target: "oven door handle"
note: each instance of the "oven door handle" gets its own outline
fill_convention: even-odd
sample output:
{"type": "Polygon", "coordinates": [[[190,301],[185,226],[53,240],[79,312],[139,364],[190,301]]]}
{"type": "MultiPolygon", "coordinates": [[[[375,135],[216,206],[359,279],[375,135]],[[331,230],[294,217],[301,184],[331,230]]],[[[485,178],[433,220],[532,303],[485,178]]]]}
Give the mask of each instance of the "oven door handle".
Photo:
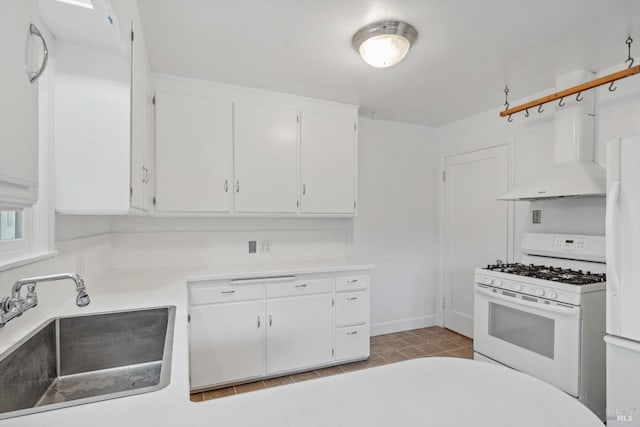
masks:
{"type": "Polygon", "coordinates": [[[489,297],[493,299],[497,299],[503,301],[511,302],[512,304],[535,308],[541,311],[551,312],[570,316],[577,317],[579,313],[579,307],[569,307],[554,305],[549,305],[531,302],[520,299],[503,295],[497,292],[493,292],[476,286],[475,292],[489,297]]]}

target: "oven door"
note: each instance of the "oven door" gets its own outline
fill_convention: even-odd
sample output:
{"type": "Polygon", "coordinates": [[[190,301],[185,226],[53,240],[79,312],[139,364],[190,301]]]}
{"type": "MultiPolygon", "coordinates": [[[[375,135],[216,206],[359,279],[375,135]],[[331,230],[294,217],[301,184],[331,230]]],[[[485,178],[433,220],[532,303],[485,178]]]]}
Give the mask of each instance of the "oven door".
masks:
{"type": "Polygon", "coordinates": [[[501,289],[475,284],[474,351],[515,369],[545,380],[577,398],[580,385],[580,336],[581,312],[580,307],[567,306],[501,289]]]}

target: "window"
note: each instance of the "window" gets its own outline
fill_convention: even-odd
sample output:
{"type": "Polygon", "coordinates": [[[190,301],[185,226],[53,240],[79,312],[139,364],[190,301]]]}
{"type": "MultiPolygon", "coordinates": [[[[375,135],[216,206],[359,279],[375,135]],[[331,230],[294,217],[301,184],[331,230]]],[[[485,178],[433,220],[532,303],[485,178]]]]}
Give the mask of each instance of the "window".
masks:
{"type": "Polygon", "coordinates": [[[24,235],[24,225],[23,220],[24,216],[22,211],[0,211],[0,241],[10,241],[23,239],[24,235]]]}

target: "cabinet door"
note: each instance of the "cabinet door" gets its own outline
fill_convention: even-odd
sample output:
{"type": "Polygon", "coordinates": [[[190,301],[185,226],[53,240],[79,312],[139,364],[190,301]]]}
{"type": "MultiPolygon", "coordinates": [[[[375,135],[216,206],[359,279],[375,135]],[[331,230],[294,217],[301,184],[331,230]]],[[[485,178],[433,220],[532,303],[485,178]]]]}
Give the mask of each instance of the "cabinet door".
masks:
{"type": "Polygon", "coordinates": [[[21,207],[33,205],[37,198],[38,166],[38,82],[30,83],[27,72],[37,71],[42,63],[42,58],[30,58],[37,52],[42,52],[42,44],[36,36],[29,33],[31,23],[36,14],[37,1],[33,0],[23,1],[0,1],[0,52],[2,52],[2,63],[0,73],[0,205],[21,207]],[[29,44],[29,61],[25,57],[25,44],[28,38],[29,44]]]}
{"type": "Polygon", "coordinates": [[[295,213],[298,207],[298,113],[294,110],[265,106],[245,104],[236,104],[234,118],[234,159],[235,185],[234,208],[238,212],[295,213]]]}
{"type": "Polygon", "coordinates": [[[332,298],[330,294],[307,296],[267,300],[267,374],[289,371],[330,363],[332,359],[333,330],[332,325],[332,298]]]}
{"type": "Polygon", "coordinates": [[[301,213],[351,213],[355,211],[356,191],[356,113],[349,111],[338,111],[334,113],[305,112],[302,113],[301,124],[302,182],[301,213]]]}
{"type": "Polygon", "coordinates": [[[156,93],[156,210],[166,212],[227,212],[231,210],[232,198],[232,130],[232,101],[213,98],[164,92],[156,93]]]}
{"type": "Polygon", "coordinates": [[[190,336],[190,368],[191,388],[195,389],[218,384],[262,376],[264,372],[264,336],[263,331],[264,323],[262,319],[264,305],[262,300],[255,301],[199,306],[191,307],[190,336]]]}
{"type": "Polygon", "coordinates": [[[146,53],[141,36],[142,31],[136,27],[136,23],[132,22],[132,31],[136,36],[131,38],[131,157],[131,169],[130,173],[131,185],[131,207],[144,210],[144,190],[148,175],[145,163],[145,150],[147,143],[146,120],[147,77],[148,71],[146,53]]]}

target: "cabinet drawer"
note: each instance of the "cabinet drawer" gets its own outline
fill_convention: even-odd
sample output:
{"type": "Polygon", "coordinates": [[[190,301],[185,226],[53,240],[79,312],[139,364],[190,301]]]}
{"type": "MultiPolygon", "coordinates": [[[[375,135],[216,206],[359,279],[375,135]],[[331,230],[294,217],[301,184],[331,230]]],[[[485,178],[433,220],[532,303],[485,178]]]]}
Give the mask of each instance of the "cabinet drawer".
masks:
{"type": "Polygon", "coordinates": [[[355,275],[353,276],[345,276],[336,278],[336,292],[344,291],[359,290],[368,289],[369,277],[365,275],[355,275]]]}
{"type": "Polygon", "coordinates": [[[336,295],[335,314],[336,326],[342,326],[366,323],[368,315],[368,311],[369,307],[368,302],[368,291],[363,291],[340,293],[336,295]]]}
{"type": "Polygon", "coordinates": [[[324,293],[332,292],[333,289],[334,279],[313,279],[311,280],[299,280],[287,282],[270,284],[266,285],[266,294],[267,298],[271,298],[291,296],[324,293]]]}
{"type": "Polygon", "coordinates": [[[335,345],[335,359],[336,361],[360,358],[365,358],[369,356],[369,325],[362,325],[360,326],[337,328],[336,330],[335,345]]]}
{"type": "Polygon", "coordinates": [[[194,286],[190,287],[190,305],[196,305],[218,303],[240,301],[261,299],[263,295],[262,285],[257,285],[247,286],[249,285],[235,286],[227,285],[225,286],[194,286]]]}

